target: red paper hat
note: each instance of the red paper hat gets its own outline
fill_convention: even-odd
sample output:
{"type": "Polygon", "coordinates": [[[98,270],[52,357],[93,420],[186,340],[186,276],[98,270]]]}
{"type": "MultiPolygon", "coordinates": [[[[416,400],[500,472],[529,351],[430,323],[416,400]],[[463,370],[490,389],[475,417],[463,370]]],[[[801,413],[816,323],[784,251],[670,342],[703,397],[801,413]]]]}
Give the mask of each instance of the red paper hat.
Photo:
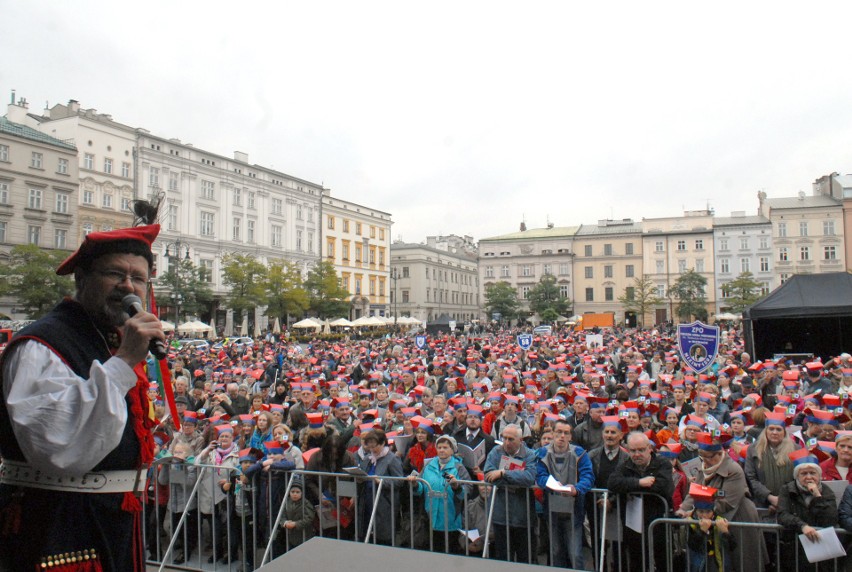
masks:
{"type": "Polygon", "coordinates": [[[714,508],[715,500],[718,490],[718,489],[695,483],[691,483],[688,493],[693,500],[695,508],[709,510],[714,508]]]}
{"type": "Polygon", "coordinates": [[[93,232],[87,235],[79,248],[64,261],[60,265],[56,270],[56,275],[70,275],[78,266],[87,267],[97,258],[106,254],[115,253],[127,253],[138,254],[148,259],[150,265],[153,261],[151,246],[160,231],[160,224],[153,224],[102,232],[93,232]]]}

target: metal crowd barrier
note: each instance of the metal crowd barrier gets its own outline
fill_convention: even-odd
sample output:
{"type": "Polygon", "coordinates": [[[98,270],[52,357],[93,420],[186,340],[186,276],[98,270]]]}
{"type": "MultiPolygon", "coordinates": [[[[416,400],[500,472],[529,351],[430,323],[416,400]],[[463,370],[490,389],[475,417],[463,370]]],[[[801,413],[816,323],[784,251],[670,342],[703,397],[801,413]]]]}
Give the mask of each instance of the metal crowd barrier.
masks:
{"type": "MultiPolygon", "coordinates": [[[[514,547],[518,561],[554,566],[565,543],[576,547],[574,514],[547,509],[534,497],[536,488],[508,487],[477,481],[458,481],[464,492],[460,501],[440,490],[433,490],[424,479],[383,476],[378,477],[300,470],[255,473],[247,509],[238,511],[231,493],[209,515],[197,502],[203,490],[213,498],[222,480],[230,480],[236,470],[209,465],[173,464],[166,458],[152,465],[153,478],[168,473],[171,488],[168,500],[163,505],[160,486],[152,488],[143,509],[145,542],[149,550],[149,564],[164,568],[196,571],[226,569],[239,560],[245,572],[260,567],[314,535],[377,544],[466,555],[470,557],[495,558],[495,551],[511,556],[514,547]],[[301,482],[303,494],[297,517],[310,523],[302,530],[283,528],[284,521],[296,519],[284,513],[294,482],[301,482]],[[521,528],[494,522],[494,510],[501,502],[504,514],[527,524],[521,528]],[[485,522],[484,530],[478,530],[480,541],[473,542],[467,534],[476,524],[467,518],[474,513],[485,522]],[[461,531],[449,530],[450,503],[455,503],[452,511],[461,510],[461,531]],[[433,523],[430,508],[434,502],[445,516],[443,522],[433,523]],[[523,503],[524,513],[511,512],[510,496],[523,503]]],[[[641,562],[632,561],[624,541],[624,520],[626,512],[622,497],[603,489],[594,489],[586,495],[587,509],[579,552],[568,550],[571,568],[612,572],[697,570],[689,560],[684,540],[686,527],[694,521],[671,517],[666,499],[652,493],[636,493],[643,497],[655,497],[664,507],[664,517],[655,520],[641,535],[641,562]]],[[[770,560],[779,572],[783,563],[806,564],[798,550],[789,556],[781,552],[779,525],[770,523],[731,523],[731,528],[739,531],[758,527],[769,541],[770,560]]],[[[836,560],[832,565],[823,563],[814,570],[842,570],[842,563],[836,560]]],[[[735,564],[734,569],[751,570],[748,555],[735,564]]]]}

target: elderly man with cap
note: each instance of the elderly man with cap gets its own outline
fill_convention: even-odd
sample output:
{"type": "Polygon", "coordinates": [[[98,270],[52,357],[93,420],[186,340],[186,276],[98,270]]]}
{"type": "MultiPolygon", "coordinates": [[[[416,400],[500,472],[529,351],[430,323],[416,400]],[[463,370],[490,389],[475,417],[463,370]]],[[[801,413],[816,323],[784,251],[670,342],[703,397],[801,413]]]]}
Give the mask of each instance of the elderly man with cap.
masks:
{"type": "Polygon", "coordinates": [[[66,571],[89,565],[93,557],[104,571],[143,570],[144,560],[139,524],[138,484],[144,483],[145,465],[152,461],[154,448],[147,393],[148,379],[143,367],[151,342],[165,339],[159,319],[142,308],[153,266],[152,245],[160,226],[155,224],[87,235],[80,248],[55,271],[61,275],[74,274],[75,294],[59,303],[50,313],[18,333],[3,355],[0,364],[4,399],[0,402],[0,451],[4,460],[0,504],[3,508],[0,544],[0,569],[30,571],[57,561],[64,555],[66,571]],[[137,296],[133,310],[123,299],[129,295],[137,296]]]}

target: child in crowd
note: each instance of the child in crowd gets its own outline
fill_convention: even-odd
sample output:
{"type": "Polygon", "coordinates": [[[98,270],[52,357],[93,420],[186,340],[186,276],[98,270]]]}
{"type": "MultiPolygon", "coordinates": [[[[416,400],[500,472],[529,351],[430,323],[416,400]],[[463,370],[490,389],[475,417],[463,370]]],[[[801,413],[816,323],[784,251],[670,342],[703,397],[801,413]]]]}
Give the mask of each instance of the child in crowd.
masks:
{"type": "Polygon", "coordinates": [[[733,563],[730,556],[732,551],[736,546],[736,539],[730,533],[727,520],[715,514],[714,507],[718,489],[694,483],[690,485],[689,494],[694,499],[694,511],[692,517],[699,523],[689,525],[687,544],[689,550],[690,570],[704,572],[730,572],[733,568],[733,563]]]}

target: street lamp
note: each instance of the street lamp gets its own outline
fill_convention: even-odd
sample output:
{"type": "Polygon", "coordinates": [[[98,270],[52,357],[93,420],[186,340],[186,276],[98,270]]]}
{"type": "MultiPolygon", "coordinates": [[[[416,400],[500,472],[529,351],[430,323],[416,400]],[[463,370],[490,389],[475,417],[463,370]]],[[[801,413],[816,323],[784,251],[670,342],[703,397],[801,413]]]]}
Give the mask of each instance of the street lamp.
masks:
{"type": "Polygon", "coordinates": [[[395,267],[391,269],[391,278],[393,282],[394,294],[393,298],[394,308],[394,330],[397,330],[398,310],[398,294],[397,285],[398,275],[397,268],[395,267]]]}

